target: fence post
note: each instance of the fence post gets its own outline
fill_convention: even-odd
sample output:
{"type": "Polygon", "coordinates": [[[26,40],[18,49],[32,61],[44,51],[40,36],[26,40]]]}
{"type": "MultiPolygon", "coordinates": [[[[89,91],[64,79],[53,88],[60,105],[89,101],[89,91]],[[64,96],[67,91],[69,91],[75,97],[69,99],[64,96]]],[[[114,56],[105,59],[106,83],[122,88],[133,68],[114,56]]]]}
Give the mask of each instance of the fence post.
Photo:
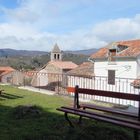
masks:
{"type": "Polygon", "coordinates": [[[38,77],[39,75],[39,92],[40,90],[40,76],[38,72],[37,75],[38,77]]]}
{"type": "Polygon", "coordinates": [[[77,84],[75,87],[74,100],[74,108],[79,108],[79,99],[78,90],[79,86],[77,84]]]}
{"type": "Polygon", "coordinates": [[[140,94],[139,92],[139,97],[138,108],[139,108],[138,113],[138,119],[140,122],[140,94]]]}
{"type": "Polygon", "coordinates": [[[25,88],[25,73],[23,73],[23,80],[24,84],[23,82],[25,88]]]}

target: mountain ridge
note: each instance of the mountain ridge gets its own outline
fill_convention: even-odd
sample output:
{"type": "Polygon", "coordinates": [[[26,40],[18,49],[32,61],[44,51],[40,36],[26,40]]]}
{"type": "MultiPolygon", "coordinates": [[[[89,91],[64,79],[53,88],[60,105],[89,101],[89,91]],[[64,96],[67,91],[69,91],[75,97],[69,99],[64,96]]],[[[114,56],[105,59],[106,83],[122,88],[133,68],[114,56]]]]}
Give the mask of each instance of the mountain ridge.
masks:
{"type": "Polygon", "coordinates": [[[79,54],[90,55],[98,51],[100,49],[94,48],[92,49],[87,49],[81,50],[69,51],[65,51],[66,53],[79,54]]]}
{"type": "MultiPolygon", "coordinates": [[[[19,50],[7,48],[5,49],[0,49],[0,57],[16,56],[39,56],[48,54],[51,52],[43,51],[29,50],[19,50]]],[[[72,51],[67,50],[69,51],[62,51],[65,53],[77,54],[81,55],[79,54],[84,55],[90,55],[98,51],[99,50],[95,48],[95,49],[80,50],[72,51]]]]}
{"type": "Polygon", "coordinates": [[[24,50],[19,50],[7,48],[5,49],[0,49],[0,57],[13,56],[36,56],[48,54],[48,52],[42,51],[36,51],[32,50],[34,51],[24,50]]]}

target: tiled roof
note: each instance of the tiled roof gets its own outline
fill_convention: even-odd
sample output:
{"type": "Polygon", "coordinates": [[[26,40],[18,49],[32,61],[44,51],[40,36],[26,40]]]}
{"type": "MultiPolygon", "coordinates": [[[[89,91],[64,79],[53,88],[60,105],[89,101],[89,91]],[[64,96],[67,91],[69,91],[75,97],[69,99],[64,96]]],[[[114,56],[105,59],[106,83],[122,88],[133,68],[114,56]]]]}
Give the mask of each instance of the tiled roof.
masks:
{"type": "Polygon", "coordinates": [[[0,76],[2,76],[14,71],[16,70],[11,67],[7,66],[0,66],[0,76]]]}
{"type": "MultiPolygon", "coordinates": [[[[126,46],[129,47],[124,50],[116,54],[116,56],[121,57],[127,57],[132,56],[130,57],[135,57],[139,55],[140,55],[140,40],[131,40],[127,41],[123,41],[115,42],[116,47],[117,46],[121,46],[119,47],[124,46],[126,46]]],[[[97,52],[91,55],[91,58],[102,58],[107,57],[108,53],[108,51],[112,46],[112,44],[107,45],[106,47],[102,48],[97,52]]]]}
{"type": "Polygon", "coordinates": [[[0,66],[0,71],[14,71],[16,69],[11,68],[13,67],[5,66],[0,66]]]}
{"type": "Polygon", "coordinates": [[[53,49],[52,52],[55,53],[60,53],[61,51],[58,46],[59,45],[55,44],[53,49]]]}
{"type": "Polygon", "coordinates": [[[70,61],[51,61],[47,64],[51,64],[61,69],[73,69],[77,67],[78,65],[70,61]]]}
{"type": "Polygon", "coordinates": [[[69,75],[77,76],[86,77],[90,77],[94,76],[94,64],[90,62],[85,62],[83,63],[76,68],[66,73],[69,75]]]}

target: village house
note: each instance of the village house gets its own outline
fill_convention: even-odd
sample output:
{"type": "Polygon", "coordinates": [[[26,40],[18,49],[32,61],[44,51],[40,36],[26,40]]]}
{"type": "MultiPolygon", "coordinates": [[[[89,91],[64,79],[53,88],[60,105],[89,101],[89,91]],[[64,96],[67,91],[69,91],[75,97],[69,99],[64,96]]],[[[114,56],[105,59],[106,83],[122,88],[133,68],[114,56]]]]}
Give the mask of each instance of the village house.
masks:
{"type": "Polygon", "coordinates": [[[89,62],[85,62],[79,65],[79,66],[72,70],[68,72],[67,71],[68,81],[68,86],[73,87],[76,85],[80,86],[78,87],[87,88],[91,88],[89,89],[93,88],[94,76],[95,76],[94,73],[94,63],[89,62]]]}
{"type": "Polygon", "coordinates": [[[18,85],[16,86],[27,84],[25,83],[29,83],[31,82],[30,78],[31,79],[30,77],[32,76],[28,75],[28,73],[24,73],[15,69],[11,68],[13,67],[8,66],[4,66],[2,67],[1,65],[0,70],[0,82],[4,84],[18,85]]]}
{"type": "Polygon", "coordinates": [[[12,73],[16,70],[9,66],[0,66],[0,82],[3,83],[11,83],[12,79],[12,73]]]}
{"type": "MultiPolygon", "coordinates": [[[[89,61],[90,61],[95,64],[94,65],[94,72],[95,76],[94,83],[94,87],[95,89],[106,90],[122,92],[125,92],[139,94],[140,80],[138,80],[138,79],[140,75],[140,40],[130,40],[128,41],[124,41],[114,42],[109,44],[95,53],[90,56],[89,61]]],[[[122,101],[114,99],[113,103],[114,102],[121,102],[124,104],[128,104],[136,106],[138,105],[128,101],[120,100],[122,101]]],[[[99,99],[101,100],[110,102],[110,99],[105,98],[99,99]]]]}
{"type": "Polygon", "coordinates": [[[115,79],[118,78],[123,78],[135,79],[139,78],[140,74],[140,40],[128,40],[130,41],[125,41],[115,42],[110,44],[105,47],[100,49],[99,51],[92,55],[91,54],[90,61],[92,61],[94,64],[94,72],[95,76],[109,77],[108,78],[108,84],[111,85],[115,85],[115,79]]]}
{"type": "Polygon", "coordinates": [[[40,86],[46,86],[52,84],[56,84],[56,82],[60,82],[60,84],[63,80],[64,84],[67,84],[67,80],[65,74],[67,72],[77,67],[77,64],[76,64],[71,61],[63,61],[62,59],[62,55],[63,55],[61,50],[59,48],[57,44],[56,43],[51,53],[51,57],[50,58],[51,60],[44,66],[43,67],[41,70],[39,70],[35,76],[34,75],[31,83],[33,87],[34,85],[35,87],[40,86]]]}
{"type": "Polygon", "coordinates": [[[111,84],[114,84],[114,81],[115,77],[124,78],[136,78],[140,76],[140,40],[128,40],[130,41],[126,41],[114,42],[101,49],[97,52],[92,55],[91,55],[90,59],[94,64],[94,70],[95,76],[106,76],[110,79],[109,80],[108,82],[111,84]]]}

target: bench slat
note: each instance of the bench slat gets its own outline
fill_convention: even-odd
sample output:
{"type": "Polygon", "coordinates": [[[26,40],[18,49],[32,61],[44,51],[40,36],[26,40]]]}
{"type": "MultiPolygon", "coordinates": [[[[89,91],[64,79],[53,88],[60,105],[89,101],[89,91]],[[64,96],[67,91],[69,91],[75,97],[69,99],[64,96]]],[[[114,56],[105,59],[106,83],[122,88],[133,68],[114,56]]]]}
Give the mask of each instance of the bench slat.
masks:
{"type": "Polygon", "coordinates": [[[140,126],[133,124],[121,121],[116,120],[103,117],[95,115],[91,114],[93,115],[86,113],[85,113],[78,111],[68,109],[64,108],[57,108],[57,110],[67,113],[70,113],[76,115],[85,117],[97,120],[104,121],[102,122],[107,122],[121,126],[122,126],[135,129],[136,130],[140,130],[140,126]]]}
{"type": "Polygon", "coordinates": [[[117,98],[129,100],[140,101],[140,95],[125,93],[116,92],[110,91],[105,91],[99,90],[89,89],[79,88],[75,90],[80,94],[80,93],[85,94],[94,95],[108,97],[117,98]]]}
{"type": "Polygon", "coordinates": [[[95,105],[91,104],[93,105],[87,104],[80,104],[80,107],[84,108],[83,107],[90,109],[93,109],[101,111],[104,111],[109,113],[113,113],[117,114],[131,117],[138,118],[138,114],[131,113],[129,112],[125,112],[119,109],[116,109],[115,107],[115,109],[107,107],[99,106],[95,105]]]}
{"type": "Polygon", "coordinates": [[[135,124],[140,126],[140,121],[126,118],[122,117],[124,118],[116,116],[115,116],[108,114],[101,113],[95,112],[91,111],[93,112],[90,111],[78,109],[75,109],[71,107],[60,107],[63,108],[73,110],[80,112],[87,113],[88,114],[95,115],[107,118],[112,119],[114,119],[120,121],[131,123],[135,124]]]}

